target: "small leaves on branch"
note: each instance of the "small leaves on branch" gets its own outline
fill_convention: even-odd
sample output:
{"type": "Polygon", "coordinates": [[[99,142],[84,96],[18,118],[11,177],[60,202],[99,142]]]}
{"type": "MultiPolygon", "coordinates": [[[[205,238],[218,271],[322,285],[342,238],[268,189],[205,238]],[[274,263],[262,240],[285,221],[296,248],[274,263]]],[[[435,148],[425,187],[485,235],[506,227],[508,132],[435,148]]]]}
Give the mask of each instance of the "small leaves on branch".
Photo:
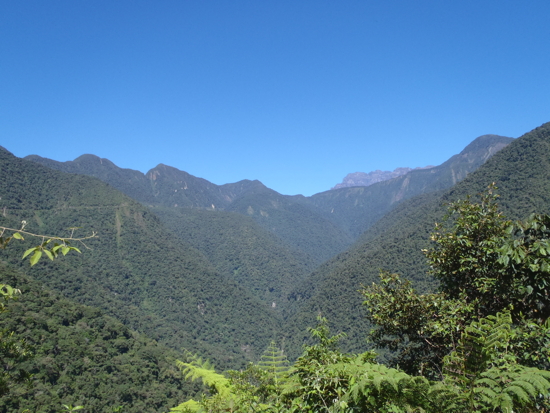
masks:
{"type": "Polygon", "coordinates": [[[20,229],[16,229],[0,226],[0,249],[5,249],[11,240],[14,239],[22,241],[25,240],[24,235],[28,237],[41,239],[43,241],[38,245],[30,248],[25,251],[22,258],[30,257],[30,262],[31,266],[35,265],[44,255],[52,261],[61,254],[64,256],[70,251],[74,251],[81,253],[80,249],[71,244],[77,243],[89,250],[90,249],[84,241],[97,237],[97,234],[94,232],[90,235],[83,237],[75,237],[75,232],[79,227],[69,228],[71,234],[67,237],[50,236],[32,233],[24,230],[27,221],[23,221],[20,229]]]}

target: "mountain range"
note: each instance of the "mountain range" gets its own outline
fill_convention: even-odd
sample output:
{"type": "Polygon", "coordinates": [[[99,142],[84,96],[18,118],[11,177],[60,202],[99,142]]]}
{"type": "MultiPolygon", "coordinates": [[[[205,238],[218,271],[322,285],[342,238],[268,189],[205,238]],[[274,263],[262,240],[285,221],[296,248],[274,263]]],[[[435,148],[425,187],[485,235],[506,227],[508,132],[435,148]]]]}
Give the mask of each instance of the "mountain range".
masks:
{"type": "MultiPolygon", "coordinates": [[[[22,159],[0,149],[2,225],[14,227],[25,219],[31,232],[63,235],[66,228],[76,226],[99,234],[81,254],[72,254],[51,263],[44,261],[31,268],[19,259],[26,245],[15,245],[2,254],[7,270],[23,275],[11,278],[17,286],[31,284],[53,296],[56,303],[92,309],[128,331],[123,340],[152,340],[174,358],[184,348],[214,361],[220,369],[239,368],[256,359],[273,339],[282,345],[291,358],[297,357],[318,312],[328,317],[337,331],[345,331],[349,336],[343,344],[347,350],[364,350],[367,326],[361,307],[360,285],[375,281],[380,267],[399,272],[412,279],[419,289],[427,291],[436,287],[427,275],[421,249],[427,245],[434,222],[444,214],[444,202],[481,191],[494,180],[500,188],[503,208],[511,215],[521,217],[533,211],[548,211],[547,187],[550,129],[548,123],[517,139],[484,134],[446,162],[428,169],[414,169],[394,178],[364,186],[337,188],[308,197],[280,195],[258,181],[246,180],[219,186],[162,163],[146,173],[123,168],[94,155],[84,155],[70,162],[59,162],[33,155],[22,159]]],[[[21,318],[37,312],[36,302],[27,310],[24,297],[19,302],[21,318]]],[[[56,362],[55,337],[50,346],[39,354],[56,362]]],[[[163,398],[154,406],[170,407],[174,400],[163,398]]],[[[137,407],[145,399],[134,396],[135,402],[123,402],[137,407]]],[[[50,380],[58,386],[61,376],[50,380]]],[[[8,406],[8,402],[0,400],[0,406],[8,406]]]]}

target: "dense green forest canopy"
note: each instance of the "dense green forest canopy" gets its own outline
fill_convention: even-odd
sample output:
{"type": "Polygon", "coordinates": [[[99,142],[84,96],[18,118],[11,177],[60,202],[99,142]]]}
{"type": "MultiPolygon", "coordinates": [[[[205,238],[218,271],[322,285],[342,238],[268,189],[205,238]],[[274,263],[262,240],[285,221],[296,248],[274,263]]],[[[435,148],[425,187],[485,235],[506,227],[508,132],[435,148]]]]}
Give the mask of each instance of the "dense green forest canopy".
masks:
{"type": "Polygon", "coordinates": [[[6,396],[0,398],[0,411],[8,413],[26,409],[50,413],[59,412],[63,404],[85,405],[88,411],[111,411],[111,407],[124,406],[126,411],[156,412],[166,410],[196,391],[191,383],[186,382],[175,366],[175,361],[181,354],[128,328],[115,319],[107,316],[96,308],[80,305],[47,288],[41,283],[2,263],[0,267],[3,282],[20,289],[21,294],[17,301],[9,305],[9,311],[0,316],[0,322],[4,331],[12,331],[18,339],[24,339],[32,356],[18,365],[31,374],[31,388],[25,384],[16,385],[6,396]]]}
{"type": "Polygon", "coordinates": [[[176,208],[155,207],[151,208],[169,230],[204,254],[220,273],[228,278],[232,279],[274,310],[284,315],[290,311],[288,307],[288,297],[293,288],[305,278],[315,267],[314,261],[306,254],[299,250],[295,250],[280,242],[280,239],[270,232],[263,230],[255,221],[234,212],[176,208]]]}

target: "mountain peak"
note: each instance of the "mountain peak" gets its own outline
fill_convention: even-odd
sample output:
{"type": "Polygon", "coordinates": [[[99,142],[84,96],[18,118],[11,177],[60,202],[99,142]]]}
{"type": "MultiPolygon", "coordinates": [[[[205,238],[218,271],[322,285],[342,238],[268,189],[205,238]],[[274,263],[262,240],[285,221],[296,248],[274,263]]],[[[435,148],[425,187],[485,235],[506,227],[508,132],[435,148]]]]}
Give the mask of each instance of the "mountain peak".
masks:
{"type": "MultiPolygon", "coordinates": [[[[497,152],[509,144],[509,143],[515,139],[511,138],[492,134],[486,134],[478,137],[469,144],[458,154],[453,156],[443,164],[439,166],[449,165],[455,162],[459,159],[467,159],[471,162],[478,162],[474,159],[481,158],[480,164],[484,162],[497,152]]],[[[413,168],[407,167],[399,167],[392,171],[386,171],[376,170],[368,173],[362,172],[358,172],[350,173],[344,177],[343,181],[330,189],[336,189],[350,187],[367,187],[376,183],[386,181],[407,174],[412,171],[436,168],[432,165],[428,165],[430,166],[413,168]]]]}
{"type": "Polygon", "coordinates": [[[428,169],[434,167],[430,165],[431,166],[413,168],[407,167],[399,167],[391,171],[376,170],[368,173],[362,172],[358,172],[350,173],[344,177],[343,181],[330,189],[335,189],[359,186],[366,187],[376,183],[392,179],[405,174],[411,171],[421,169],[428,169]]]}

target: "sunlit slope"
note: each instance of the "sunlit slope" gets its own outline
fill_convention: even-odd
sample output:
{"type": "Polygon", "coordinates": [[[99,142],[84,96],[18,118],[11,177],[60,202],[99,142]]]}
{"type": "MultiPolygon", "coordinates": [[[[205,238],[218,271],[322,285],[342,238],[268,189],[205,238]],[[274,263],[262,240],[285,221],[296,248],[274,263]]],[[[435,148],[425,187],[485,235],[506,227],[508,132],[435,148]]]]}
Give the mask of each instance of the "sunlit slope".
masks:
{"type": "Polygon", "coordinates": [[[288,349],[298,355],[300,345],[306,337],[305,328],[314,323],[316,314],[321,313],[329,318],[337,330],[348,332],[349,337],[343,342],[346,349],[357,351],[365,348],[365,338],[369,327],[365,321],[361,295],[357,292],[362,284],[368,284],[377,281],[380,268],[399,273],[414,280],[419,288],[428,290],[433,284],[426,275],[427,268],[421,249],[429,246],[429,235],[436,221],[440,220],[446,211],[445,204],[453,200],[481,192],[493,181],[498,185],[502,206],[509,215],[515,217],[525,217],[532,212],[550,212],[550,124],[545,124],[516,140],[496,154],[477,170],[449,190],[422,195],[403,202],[364,233],[353,247],[319,267],[304,284],[295,291],[294,298],[302,303],[301,310],[288,322],[288,349]]]}
{"type": "Polygon", "coordinates": [[[10,395],[0,399],[0,412],[31,411],[57,411],[64,404],[84,403],[89,411],[107,411],[122,404],[130,411],[151,412],[165,411],[177,405],[194,391],[193,385],[183,377],[175,365],[175,358],[181,358],[181,354],[129,329],[114,318],[105,315],[98,309],[76,303],[49,289],[41,283],[26,276],[3,263],[0,263],[0,281],[22,290],[19,298],[8,305],[8,311],[0,315],[0,323],[3,329],[14,332],[16,339],[25,339],[32,349],[34,356],[24,363],[24,368],[33,375],[31,388],[22,385],[13,389],[10,395]]]}
{"type": "MultiPolygon", "coordinates": [[[[80,303],[94,306],[119,319],[129,326],[177,349],[184,347],[214,359],[222,366],[239,366],[248,358],[261,352],[267,345],[278,325],[274,312],[234,282],[219,274],[200,252],[167,231],[157,217],[142,205],[102,182],[86,176],[61,173],[15,157],[4,151],[0,151],[0,164],[3,178],[0,183],[0,207],[4,213],[2,220],[5,224],[15,225],[26,219],[28,231],[52,234],[65,234],[68,227],[79,226],[85,231],[96,231],[100,237],[87,243],[91,249],[57,261],[52,265],[44,260],[29,271],[32,276],[80,303]]],[[[9,251],[9,260],[16,265],[26,265],[19,261],[22,248],[9,251]]]]}

